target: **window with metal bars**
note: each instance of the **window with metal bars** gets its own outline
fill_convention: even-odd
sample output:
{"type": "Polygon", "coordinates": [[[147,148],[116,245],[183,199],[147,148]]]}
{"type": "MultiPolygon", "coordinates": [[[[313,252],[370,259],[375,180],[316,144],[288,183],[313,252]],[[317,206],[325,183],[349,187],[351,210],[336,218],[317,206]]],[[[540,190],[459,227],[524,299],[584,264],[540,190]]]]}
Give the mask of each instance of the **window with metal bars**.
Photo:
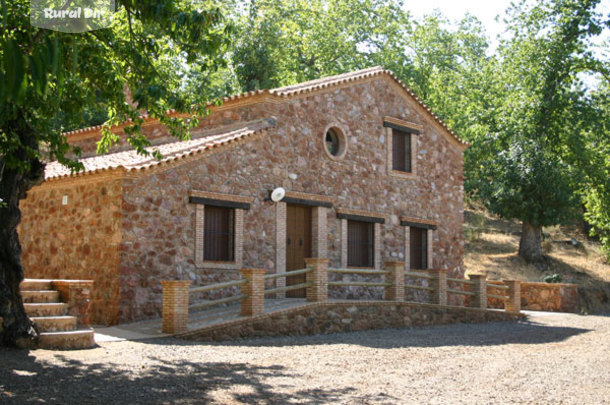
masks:
{"type": "Polygon", "coordinates": [[[412,134],[396,129],[392,129],[392,169],[396,171],[407,172],[412,172],[412,166],[411,157],[412,153],[411,146],[411,138],[412,134]]]}
{"type": "Polygon", "coordinates": [[[220,207],[206,205],[204,209],[204,239],[203,248],[204,250],[203,259],[210,261],[234,261],[234,244],[235,234],[234,229],[235,209],[232,208],[220,207]]]}
{"type": "Polygon", "coordinates": [[[352,220],[348,220],[348,239],[347,243],[348,249],[348,253],[347,257],[348,261],[348,266],[357,267],[374,267],[374,224],[370,222],[365,222],[352,220]]]}
{"type": "Polygon", "coordinates": [[[411,269],[428,269],[428,238],[427,229],[415,227],[410,227],[410,265],[411,269]]]}

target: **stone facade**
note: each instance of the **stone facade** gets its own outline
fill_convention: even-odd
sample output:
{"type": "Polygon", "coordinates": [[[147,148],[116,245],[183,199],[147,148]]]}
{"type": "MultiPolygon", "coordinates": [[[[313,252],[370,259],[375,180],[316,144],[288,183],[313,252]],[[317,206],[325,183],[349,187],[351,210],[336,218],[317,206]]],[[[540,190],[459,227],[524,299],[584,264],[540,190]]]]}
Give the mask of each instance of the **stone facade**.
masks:
{"type": "Polygon", "coordinates": [[[19,231],[22,247],[22,260],[26,278],[51,279],[93,279],[95,283],[90,295],[91,303],[91,322],[99,324],[116,324],[119,320],[119,250],[121,238],[121,225],[122,183],[119,178],[102,176],[75,177],[63,182],[50,182],[31,190],[26,199],[21,202],[22,220],[19,231]]]}
{"type": "MultiPolygon", "coordinates": [[[[251,201],[242,216],[241,258],[243,267],[263,268],[270,272],[285,272],[285,226],[280,219],[286,217],[285,204],[268,201],[269,190],[282,186],[290,193],[329,203],[330,207],[318,207],[312,210],[313,256],[327,255],[333,268],[342,264],[342,220],[337,218],[337,210],[352,210],[374,213],[386,221],[375,226],[375,262],[380,266],[387,261],[404,261],[408,251],[401,216],[438,224],[436,230],[429,232],[430,267],[445,269],[449,277],[461,277],[463,273],[463,145],[390,74],[382,73],[284,97],[261,94],[227,100],[223,106],[214,109],[192,134],[228,131],[244,123],[264,119],[273,119],[273,126],[242,141],[233,142],[205,153],[137,170],[112,170],[120,179],[106,179],[98,172],[54,179],[33,190],[23,205],[24,219],[21,229],[26,276],[33,277],[83,278],[82,272],[96,281],[93,299],[93,321],[99,323],[117,323],[158,316],[161,309],[161,280],[191,280],[193,286],[239,279],[239,267],[197,262],[197,205],[188,199],[195,192],[228,194],[251,201]],[[384,116],[415,124],[422,131],[413,138],[416,143],[416,173],[411,176],[394,176],[388,164],[388,128],[384,126],[384,116]],[[334,160],[325,152],[324,131],[331,122],[344,129],[347,145],[345,156],[334,160]],[[65,193],[74,203],[64,210],[58,205],[65,193]]],[[[329,289],[330,298],[382,299],[383,289],[352,287],[329,289]]],[[[159,125],[151,123],[144,126],[144,131],[156,143],[167,142],[167,133],[159,125]]],[[[70,139],[90,153],[94,136],[86,132],[74,134],[70,139]]],[[[209,294],[211,299],[238,293],[239,288],[209,294]]]]}
{"type": "Polygon", "coordinates": [[[300,307],[227,322],[222,325],[216,325],[176,335],[189,340],[204,341],[219,341],[235,339],[268,336],[306,335],[351,332],[385,328],[399,328],[461,323],[476,323],[517,320],[525,318],[523,314],[500,311],[491,311],[479,309],[396,302],[330,302],[328,303],[314,303],[300,307]]]}

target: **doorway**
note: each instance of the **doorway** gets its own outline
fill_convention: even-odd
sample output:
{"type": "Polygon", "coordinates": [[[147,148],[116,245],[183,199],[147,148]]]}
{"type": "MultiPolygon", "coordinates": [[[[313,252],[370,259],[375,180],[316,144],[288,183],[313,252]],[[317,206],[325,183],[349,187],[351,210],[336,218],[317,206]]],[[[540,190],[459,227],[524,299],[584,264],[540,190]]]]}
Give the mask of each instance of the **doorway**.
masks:
{"type": "MultiPolygon", "coordinates": [[[[287,209],[286,244],[286,271],[296,270],[305,268],[305,258],[311,257],[312,249],[312,216],[311,207],[298,205],[288,204],[287,209]]],[[[286,285],[289,286],[304,283],[306,282],[306,274],[291,276],[286,278],[286,285]]],[[[291,298],[305,298],[305,289],[299,289],[286,292],[286,297],[291,298]]]]}

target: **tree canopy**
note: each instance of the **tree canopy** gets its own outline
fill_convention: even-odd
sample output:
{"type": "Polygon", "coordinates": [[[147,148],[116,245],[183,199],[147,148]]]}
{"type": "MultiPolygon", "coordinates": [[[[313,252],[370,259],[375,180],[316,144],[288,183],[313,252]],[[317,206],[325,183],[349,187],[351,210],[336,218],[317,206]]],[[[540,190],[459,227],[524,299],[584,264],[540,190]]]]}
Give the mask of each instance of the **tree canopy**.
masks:
{"type": "Polygon", "coordinates": [[[143,154],[149,141],[141,135],[141,110],[165,124],[173,135],[182,138],[188,137],[188,128],[196,124],[198,117],[205,114],[206,99],[200,94],[181,92],[182,81],[189,68],[213,71],[223,65],[224,48],[229,44],[232,27],[226,20],[219,6],[213,2],[119,0],[111,27],[79,34],[68,34],[30,26],[29,16],[30,0],[2,0],[2,21],[0,36],[0,198],[3,203],[0,213],[0,316],[3,320],[0,337],[4,344],[15,344],[17,340],[34,334],[25,314],[18,292],[23,273],[20,261],[20,249],[16,228],[20,220],[19,201],[32,186],[43,180],[43,159],[55,159],[75,170],[79,169],[79,150],[70,147],[62,133],[65,129],[91,123],[87,119],[97,116],[105,121],[105,130],[98,146],[104,152],[117,138],[107,128],[115,123],[130,122],[126,129],[129,143],[143,154]],[[186,118],[175,118],[165,113],[172,109],[186,113],[186,118]],[[126,102],[126,88],[131,91],[134,103],[126,102]],[[42,147],[48,156],[42,156],[42,147]]]}

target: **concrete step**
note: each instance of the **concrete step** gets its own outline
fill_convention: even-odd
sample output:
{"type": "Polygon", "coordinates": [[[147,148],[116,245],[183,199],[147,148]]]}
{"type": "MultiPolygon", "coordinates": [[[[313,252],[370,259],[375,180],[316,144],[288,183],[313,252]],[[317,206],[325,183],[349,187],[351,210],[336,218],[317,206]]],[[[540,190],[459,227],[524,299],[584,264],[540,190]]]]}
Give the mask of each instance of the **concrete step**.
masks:
{"type": "Polygon", "coordinates": [[[60,296],[59,292],[55,290],[39,290],[35,291],[27,290],[22,290],[21,292],[24,303],[55,303],[59,302],[60,296]]]}
{"type": "Polygon", "coordinates": [[[47,317],[31,317],[31,320],[35,323],[38,328],[39,332],[47,332],[70,331],[75,331],[77,324],[77,318],[73,316],[51,316],[47,317]]]}
{"type": "Polygon", "coordinates": [[[20,287],[21,291],[28,290],[28,291],[45,290],[51,290],[52,288],[51,280],[37,279],[25,279],[21,282],[20,287]]]}
{"type": "Polygon", "coordinates": [[[30,317],[60,316],[65,315],[68,309],[68,305],[64,303],[24,303],[26,314],[30,317]]]}
{"type": "Polygon", "coordinates": [[[86,329],[82,330],[53,332],[41,332],[39,338],[39,347],[45,349],[87,349],[95,346],[94,333],[94,329],[86,329]]]}

